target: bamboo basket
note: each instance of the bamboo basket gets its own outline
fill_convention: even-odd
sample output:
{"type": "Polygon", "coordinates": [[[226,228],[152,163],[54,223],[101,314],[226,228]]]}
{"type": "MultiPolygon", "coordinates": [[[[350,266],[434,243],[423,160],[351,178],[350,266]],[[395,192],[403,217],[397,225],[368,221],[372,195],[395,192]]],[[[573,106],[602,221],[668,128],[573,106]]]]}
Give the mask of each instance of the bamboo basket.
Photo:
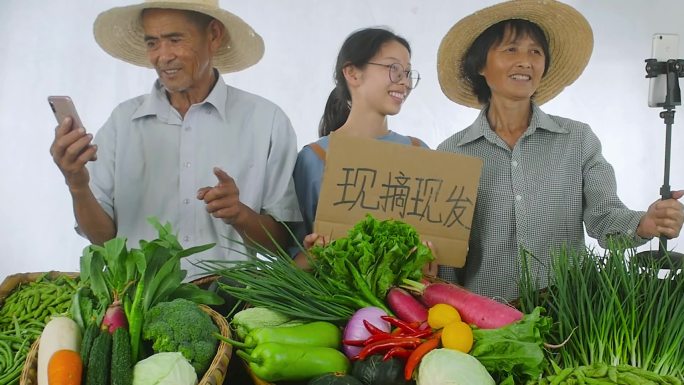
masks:
{"type": "MultiPolygon", "coordinates": [[[[227,372],[228,364],[232,354],[232,346],[222,341],[220,341],[216,354],[210,366],[197,385],[222,385],[227,372]]],[[[37,358],[39,346],[39,338],[33,344],[27,356],[26,362],[22,371],[19,384],[22,385],[37,385],[37,358]]],[[[203,304],[199,307],[205,312],[210,315],[214,322],[219,327],[221,334],[225,337],[230,338],[231,334],[226,319],[218,313],[203,304]]]]}

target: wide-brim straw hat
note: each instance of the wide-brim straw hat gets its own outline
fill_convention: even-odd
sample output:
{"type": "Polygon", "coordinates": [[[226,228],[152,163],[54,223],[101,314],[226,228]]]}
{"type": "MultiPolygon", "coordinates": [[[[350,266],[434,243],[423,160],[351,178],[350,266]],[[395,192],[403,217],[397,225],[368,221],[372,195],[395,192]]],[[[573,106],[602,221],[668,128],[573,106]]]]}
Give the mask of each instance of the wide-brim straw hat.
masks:
{"type": "Polygon", "coordinates": [[[141,19],[143,9],[156,8],[193,11],[208,15],[218,20],[224,25],[226,33],[223,44],[213,58],[212,64],[221,73],[236,72],[256,64],[262,58],[264,51],[263,39],[245,22],[237,16],[219,7],[218,0],[168,0],[164,1],[147,0],[140,4],[112,8],[99,14],[94,23],[94,35],[97,42],[105,51],[114,57],[135,65],[152,68],[151,64],[147,58],[141,19]]]}
{"type": "Polygon", "coordinates": [[[463,78],[461,61],[464,55],[479,35],[492,25],[508,19],[524,19],[537,24],[544,32],[548,40],[551,63],[533,98],[536,104],[540,105],[550,100],[560,93],[565,87],[573,83],[583,71],[589,61],[593,48],[593,35],[591,27],[585,17],[569,5],[551,0],[513,0],[491,6],[478,11],[460,20],[452,27],[441,41],[437,56],[439,82],[443,92],[447,97],[456,103],[470,107],[482,108],[469,83],[463,78]]]}

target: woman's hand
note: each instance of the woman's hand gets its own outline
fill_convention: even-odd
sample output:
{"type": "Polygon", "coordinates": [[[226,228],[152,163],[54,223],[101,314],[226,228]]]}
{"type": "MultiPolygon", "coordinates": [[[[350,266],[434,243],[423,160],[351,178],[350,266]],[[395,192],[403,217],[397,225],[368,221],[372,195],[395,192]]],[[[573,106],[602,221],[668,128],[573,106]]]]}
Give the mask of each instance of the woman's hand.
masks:
{"type": "Polygon", "coordinates": [[[646,213],[642,218],[637,229],[637,235],[643,238],[650,238],[664,236],[670,239],[678,237],[680,233],[684,219],[684,206],[679,200],[684,194],[684,190],[672,191],[672,198],[665,200],[658,200],[651,204],[646,213]]]}
{"type": "MultiPolygon", "coordinates": [[[[434,261],[432,261],[424,266],[423,269],[423,274],[426,275],[433,276],[437,276],[438,270],[438,264],[434,261]]],[[[437,255],[436,249],[434,245],[431,241],[423,241],[422,243],[430,249],[432,253],[435,257],[436,259],[437,255]]]]}
{"type": "Polygon", "coordinates": [[[306,236],[305,237],[303,241],[303,247],[307,250],[314,246],[315,245],[323,247],[327,245],[329,243],[327,237],[314,233],[313,233],[306,236]]]}
{"type": "MultiPolygon", "coordinates": [[[[327,245],[328,243],[327,237],[313,233],[306,236],[305,237],[302,245],[305,250],[308,250],[315,245],[323,247],[327,245]]],[[[306,256],[308,255],[301,250],[294,258],[295,265],[304,270],[310,270],[311,268],[309,261],[309,257],[314,258],[316,257],[312,255],[306,256]]]]}

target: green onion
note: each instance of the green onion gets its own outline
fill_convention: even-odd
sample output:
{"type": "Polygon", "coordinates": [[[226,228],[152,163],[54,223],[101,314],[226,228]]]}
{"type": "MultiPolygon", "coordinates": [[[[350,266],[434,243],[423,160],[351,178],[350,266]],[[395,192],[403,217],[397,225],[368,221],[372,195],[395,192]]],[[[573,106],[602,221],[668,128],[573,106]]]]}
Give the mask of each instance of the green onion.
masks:
{"type": "Polygon", "coordinates": [[[194,264],[208,273],[239,283],[239,285],[230,285],[219,282],[220,289],[241,300],[255,306],[266,307],[297,319],[327,321],[341,324],[347,321],[358,308],[369,306],[357,293],[342,290],[327,283],[326,279],[318,279],[309,273],[298,268],[288,255],[271,255],[262,250],[260,256],[248,256],[248,260],[242,261],[204,260],[194,264]]]}
{"type": "Polygon", "coordinates": [[[623,240],[613,239],[603,256],[599,256],[592,249],[578,252],[563,248],[552,258],[548,282],[540,282],[532,268],[538,261],[526,252],[521,253],[522,274],[519,287],[521,292],[520,303],[523,311],[529,312],[537,306],[543,306],[557,323],[554,333],[557,340],[562,341],[571,336],[563,348],[548,355],[561,367],[574,367],[602,363],[610,365],[629,365],[650,371],[663,376],[668,375],[684,379],[684,290],[684,273],[680,270],[670,270],[666,273],[660,271],[658,261],[648,262],[638,261],[630,244],[623,240]],[[537,288],[546,286],[547,290],[540,292],[537,288]]]}

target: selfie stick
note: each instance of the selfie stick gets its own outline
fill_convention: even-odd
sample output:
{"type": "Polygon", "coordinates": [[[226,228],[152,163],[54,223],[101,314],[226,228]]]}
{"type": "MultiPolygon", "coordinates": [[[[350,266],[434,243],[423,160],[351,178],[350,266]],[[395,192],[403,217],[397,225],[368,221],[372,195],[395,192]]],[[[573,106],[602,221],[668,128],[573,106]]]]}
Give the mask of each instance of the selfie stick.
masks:
{"type": "MultiPolygon", "coordinates": [[[[661,198],[664,200],[672,198],[671,186],[669,185],[670,169],[671,145],[671,128],[674,122],[675,106],[681,105],[681,93],[679,85],[679,78],[684,76],[684,60],[680,59],[671,59],[665,62],[658,62],[657,59],[646,59],[646,78],[652,78],[662,74],[666,74],[667,80],[667,88],[665,102],[656,104],[659,107],[663,107],[666,111],[661,111],[659,115],[663,119],[666,127],[664,182],[660,190],[661,198]]],[[[663,268],[683,267],[684,261],[684,254],[667,251],[667,244],[668,238],[665,236],[659,236],[660,245],[658,251],[647,251],[638,253],[635,257],[651,260],[657,260],[664,265],[670,265],[663,268]]]]}

